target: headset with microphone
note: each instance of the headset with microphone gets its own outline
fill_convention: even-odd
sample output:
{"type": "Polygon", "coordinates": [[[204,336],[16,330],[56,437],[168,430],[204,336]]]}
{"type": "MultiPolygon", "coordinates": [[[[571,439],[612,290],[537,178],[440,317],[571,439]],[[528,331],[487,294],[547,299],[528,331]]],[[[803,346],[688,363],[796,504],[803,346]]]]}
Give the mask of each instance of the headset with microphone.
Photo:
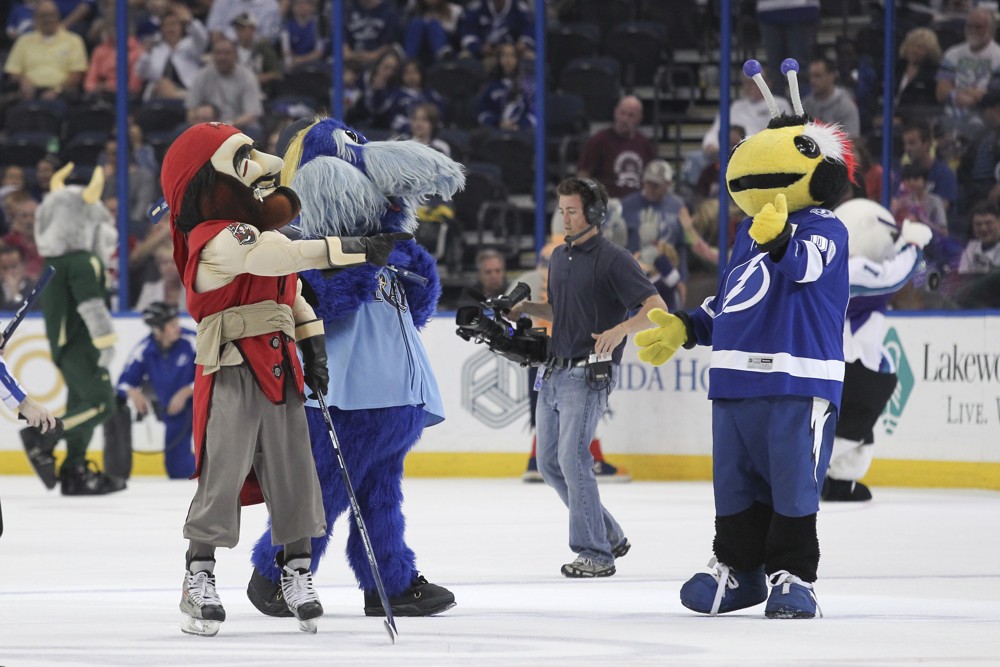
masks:
{"type": "Polygon", "coordinates": [[[565,236],[564,240],[568,243],[572,243],[589,232],[592,227],[602,225],[606,218],[608,210],[607,204],[603,199],[596,183],[590,179],[577,179],[586,186],[590,195],[590,202],[584,206],[584,217],[589,226],[582,231],[575,234],[565,236]]]}

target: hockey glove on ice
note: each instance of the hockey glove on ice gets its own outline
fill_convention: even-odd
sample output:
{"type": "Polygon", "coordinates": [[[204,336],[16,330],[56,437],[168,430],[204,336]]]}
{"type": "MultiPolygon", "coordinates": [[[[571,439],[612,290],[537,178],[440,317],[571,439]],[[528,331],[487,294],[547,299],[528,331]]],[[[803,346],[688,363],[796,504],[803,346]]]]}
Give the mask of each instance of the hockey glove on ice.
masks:
{"type": "Polygon", "coordinates": [[[386,234],[379,234],[368,237],[341,237],[341,245],[343,253],[364,253],[366,262],[378,266],[385,266],[396,242],[412,239],[413,235],[407,232],[395,232],[386,234]]]}
{"type": "Polygon", "coordinates": [[[313,392],[307,396],[311,399],[315,399],[317,394],[326,395],[329,383],[329,374],[327,366],[327,354],[325,340],[325,335],[318,335],[299,340],[298,344],[303,358],[303,370],[306,383],[313,392]]]}
{"type": "Polygon", "coordinates": [[[651,310],[648,314],[649,319],[656,327],[639,332],[635,337],[635,342],[640,349],[638,353],[639,359],[656,366],[661,365],[671,358],[681,345],[688,349],[694,346],[695,342],[691,332],[691,325],[689,316],[681,310],[678,314],[670,314],[659,308],[651,310]]]}

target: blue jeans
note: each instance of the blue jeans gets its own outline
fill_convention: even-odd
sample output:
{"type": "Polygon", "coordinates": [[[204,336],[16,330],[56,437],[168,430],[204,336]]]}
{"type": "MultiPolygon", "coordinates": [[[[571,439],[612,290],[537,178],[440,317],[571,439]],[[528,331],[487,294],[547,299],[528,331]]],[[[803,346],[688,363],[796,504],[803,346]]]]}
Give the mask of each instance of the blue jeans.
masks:
{"type": "MultiPolygon", "coordinates": [[[[536,419],[538,469],[546,483],[555,489],[560,498],[569,509],[569,545],[572,551],[603,565],[612,565],[615,560],[610,550],[624,538],[622,528],[601,504],[597,481],[593,470],[594,460],[589,447],[599,421],[606,409],[609,391],[589,388],[585,375],[586,368],[554,369],[548,379],[544,380],[539,392],[536,419]]],[[[614,366],[613,380],[619,370],[614,366]]]]}

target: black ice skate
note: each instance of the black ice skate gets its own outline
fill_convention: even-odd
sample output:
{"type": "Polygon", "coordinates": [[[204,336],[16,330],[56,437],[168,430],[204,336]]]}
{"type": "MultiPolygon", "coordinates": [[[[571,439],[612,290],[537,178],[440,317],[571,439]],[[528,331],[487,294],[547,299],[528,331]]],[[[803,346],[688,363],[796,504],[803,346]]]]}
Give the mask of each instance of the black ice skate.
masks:
{"type": "Polygon", "coordinates": [[[277,557],[278,564],[282,571],[281,580],[281,588],[287,607],[299,622],[299,626],[302,631],[313,634],[317,632],[317,619],[323,615],[324,611],[313,585],[311,568],[311,555],[307,554],[291,556],[283,563],[283,553],[279,553],[277,557]]]}
{"type": "Polygon", "coordinates": [[[122,490],[127,487],[123,480],[106,475],[98,470],[93,462],[85,461],[80,463],[68,466],[64,463],[60,471],[61,494],[67,496],[102,495],[122,490]]]}
{"type": "MultiPolygon", "coordinates": [[[[422,575],[418,575],[412,584],[410,588],[396,596],[390,597],[389,602],[394,616],[410,617],[431,616],[448,610],[456,605],[454,594],[445,588],[428,582],[422,575]]],[[[364,611],[366,616],[377,616],[382,617],[386,615],[377,591],[366,591],[364,595],[365,606],[364,611]]]]}
{"type": "Polygon", "coordinates": [[[19,431],[27,455],[32,466],[48,490],[56,486],[58,479],[55,470],[55,461],[53,452],[62,436],[62,428],[55,428],[43,433],[37,427],[29,427],[19,431]]]}
{"type": "Polygon", "coordinates": [[[868,487],[860,482],[845,480],[837,480],[827,477],[824,482],[820,497],[823,501],[861,502],[872,500],[872,495],[868,487]]]}
{"type": "Polygon", "coordinates": [[[274,617],[292,617],[293,613],[289,609],[284,597],[281,584],[273,582],[254,568],[252,575],[247,588],[247,596],[256,609],[266,615],[274,617]]]}
{"type": "Polygon", "coordinates": [[[182,597],[179,607],[183,615],[181,629],[183,633],[211,637],[218,633],[220,624],[226,620],[226,614],[216,590],[214,572],[215,558],[206,560],[198,559],[190,561],[182,586],[182,597]]]}

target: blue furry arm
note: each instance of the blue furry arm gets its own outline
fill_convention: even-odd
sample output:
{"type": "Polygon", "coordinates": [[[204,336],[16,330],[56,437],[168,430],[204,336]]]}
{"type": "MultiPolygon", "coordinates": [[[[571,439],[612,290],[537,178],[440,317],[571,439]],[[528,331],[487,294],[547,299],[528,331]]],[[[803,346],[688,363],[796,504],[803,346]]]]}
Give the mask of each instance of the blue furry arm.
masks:
{"type": "Polygon", "coordinates": [[[331,323],[356,311],[364,304],[374,300],[377,285],[376,276],[380,268],[368,263],[332,272],[313,270],[303,271],[298,275],[311,286],[317,297],[319,304],[313,308],[318,316],[326,323],[331,323]]]}
{"type": "Polygon", "coordinates": [[[423,328],[436,311],[438,301],[441,294],[441,287],[435,259],[421,246],[414,241],[410,241],[403,243],[397,243],[395,249],[390,256],[390,263],[399,268],[408,270],[427,279],[426,285],[410,280],[402,279],[401,283],[404,289],[411,315],[415,325],[419,329],[423,328]]]}

